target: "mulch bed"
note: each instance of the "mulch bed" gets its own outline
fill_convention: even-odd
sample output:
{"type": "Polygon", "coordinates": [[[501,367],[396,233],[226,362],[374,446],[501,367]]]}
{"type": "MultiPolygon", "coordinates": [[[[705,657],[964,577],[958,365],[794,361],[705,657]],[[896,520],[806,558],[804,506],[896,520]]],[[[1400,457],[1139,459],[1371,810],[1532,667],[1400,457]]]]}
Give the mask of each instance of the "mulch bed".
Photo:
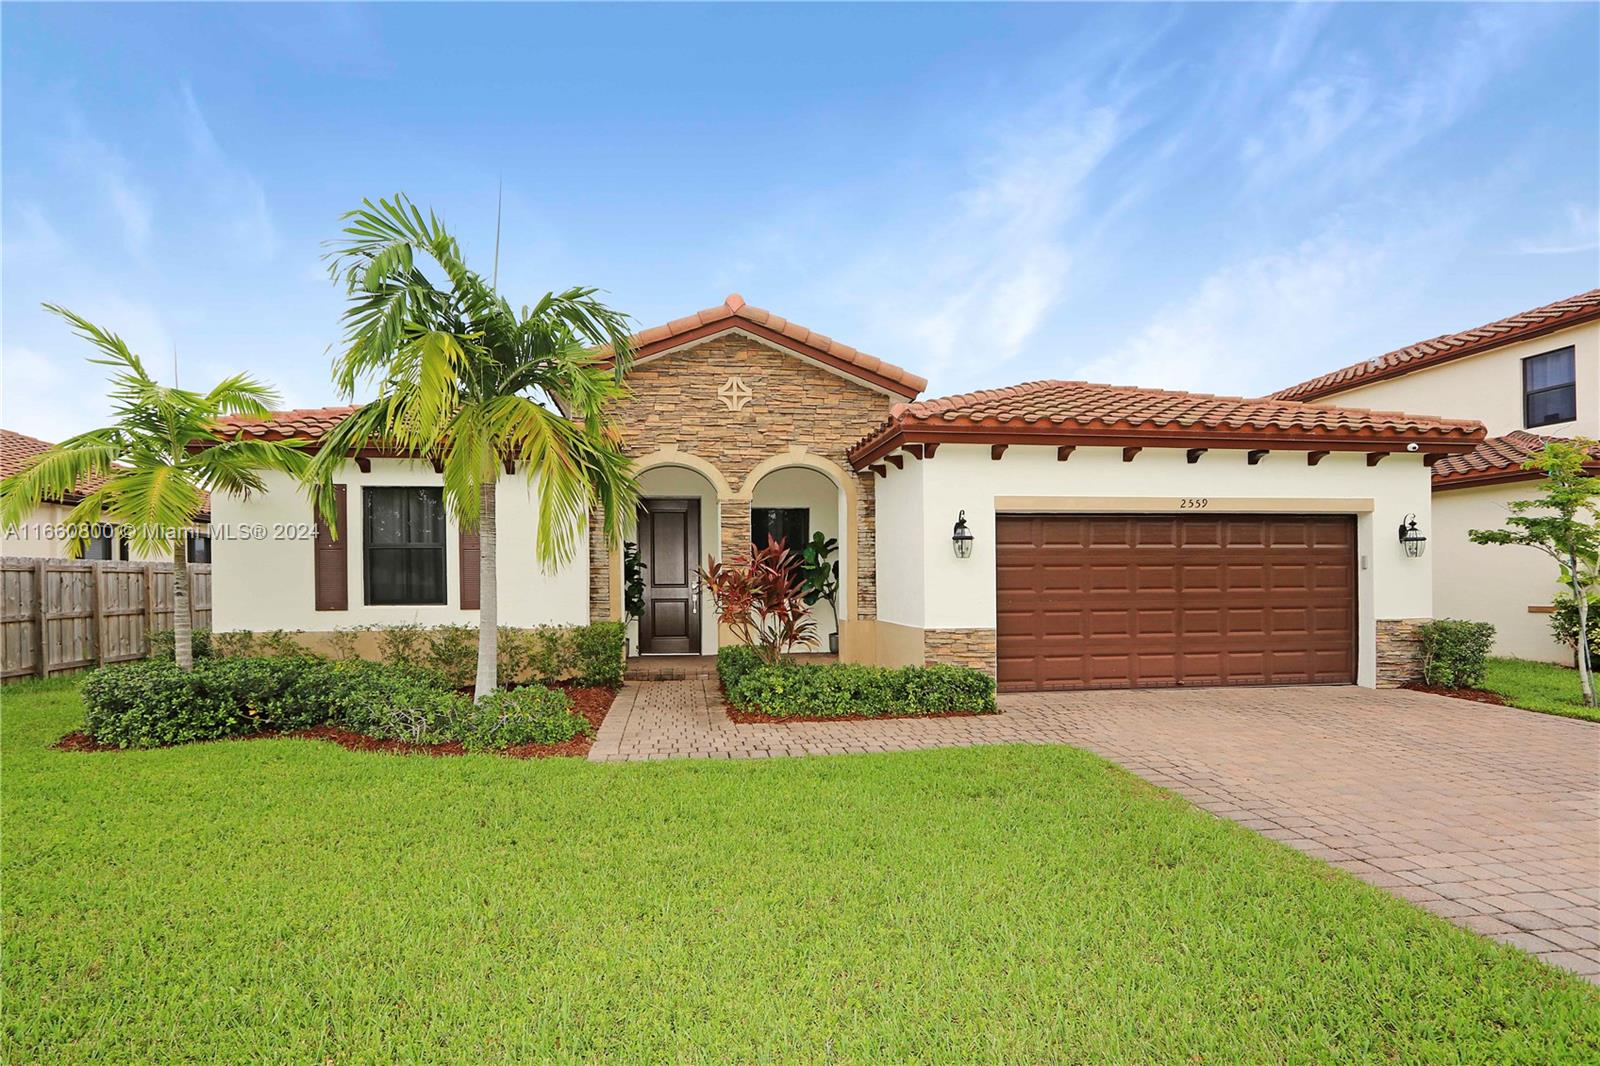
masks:
{"type": "MultiPolygon", "coordinates": [[[[263,732],[232,739],[247,740],[290,738],[326,740],[353,751],[445,757],[467,754],[461,742],[421,745],[394,740],[375,738],[333,725],[326,725],[286,733],[263,732]]],[[[594,730],[598,730],[615,698],[617,689],[569,685],[556,685],[572,698],[574,711],[586,719],[594,730]]],[[[515,759],[528,759],[558,757],[585,757],[593,744],[593,737],[580,736],[559,744],[526,744],[496,750],[491,753],[515,759]]],[[[53,747],[65,751],[93,752],[125,750],[97,742],[80,731],[63,736],[53,747]]]]}
{"type": "Polygon", "coordinates": [[[1455,689],[1418,683],[1409,683],[1401,686],[1408,690],[1449,697],[1498,706],[1506,706],[1506,700],[1498,694],[1484,690],[1467,688],[1455,689]]]}

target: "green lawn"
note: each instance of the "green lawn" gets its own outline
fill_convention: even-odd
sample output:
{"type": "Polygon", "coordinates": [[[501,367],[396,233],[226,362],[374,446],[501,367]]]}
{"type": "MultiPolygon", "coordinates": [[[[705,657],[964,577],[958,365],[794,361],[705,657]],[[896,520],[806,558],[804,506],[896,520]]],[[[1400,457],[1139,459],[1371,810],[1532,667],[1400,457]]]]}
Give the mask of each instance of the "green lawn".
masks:
{"type": "Polygon", "coordinates": [[[1502,695],[1512,706],[1540,712],[1600,722],[1600,709],[1590,708],[1583,704],[1579,677],[1576,670],[1548,663],[1512,659],[1490,658],[1483,689],[1502,695]]]}
{"type": "Polygon", "coordinates": [[[58,682],[5,689],[0,717],[5,1058],[12,1061],[1048,1062],[1593,1062],[1600,1053],[1600,994],[1576,978],[1476,936],[1228,822],[1214,819],[1090,755],[1069,748],[1017,747],[767,761],[592,765],[575,760],[441,759],[363,754],[308,740],[226,742],[147,752],[76,755],[46,749],[79,718],[74,690],[58,682]]]}

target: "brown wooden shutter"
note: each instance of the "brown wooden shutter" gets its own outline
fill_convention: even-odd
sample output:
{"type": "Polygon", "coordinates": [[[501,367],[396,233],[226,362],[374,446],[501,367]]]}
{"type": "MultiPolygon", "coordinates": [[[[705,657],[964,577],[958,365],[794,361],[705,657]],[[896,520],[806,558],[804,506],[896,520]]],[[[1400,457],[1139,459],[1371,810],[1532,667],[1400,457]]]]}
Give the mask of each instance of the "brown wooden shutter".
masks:
{"type": "Polygon", "coordinates": [[[480,608],[480,541],[478,533],[461,530],[459,539],[460,597],[460,610],[476,610],[480,608]]]}
{"type": "Polygon", "coordinates": [[[348,609],[348,518],[346,484],[333,484],[334,505],[338,535],[324,523],[315,507],[313,513],[317,531],[314,554],[315,562],[315,610],[320,611],[343,611],[348,609]]]}

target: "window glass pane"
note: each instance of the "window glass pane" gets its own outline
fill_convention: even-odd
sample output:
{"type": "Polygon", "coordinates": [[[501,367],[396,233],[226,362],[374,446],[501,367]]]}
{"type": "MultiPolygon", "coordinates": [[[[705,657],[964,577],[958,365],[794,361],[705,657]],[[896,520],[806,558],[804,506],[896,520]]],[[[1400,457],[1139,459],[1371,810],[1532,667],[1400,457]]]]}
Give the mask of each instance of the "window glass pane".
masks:
{"type": "Polygon", "coordinates": [[[211,563],[211,546],[209,534],[187,534],[187,549],[188,561],[192,563],[211,563]]]}
{"type": "Polygon", "coordinates": [[[1524,363],[1525,371],[1525,388],[1529,391],[1574,383],[1574,352],[1572,347],[1528,358],[1524,363]]]}
{"type": "Polygon", "coordinates": [[[110,527],[97,525],[93,529],[93,534],[87,541],[82,558],[90,560],[110,560],[114,559],[113,550],[113,542],[110,527]]]}
{"type": "Polygon", "coordinates": [[[406,562],[406,550],[401,548],[377,547],[368,549],[368,602],[372,604],[401,604],[410,602],[406,562]]]}
{"type": "Polygon", "coordinates": [[[782,542],[791,550],[799,552],[810,537],[809,512],[807,508],[753,508],[752,513],[752,543],[761,548],[766,547],[769,538],[782,542]]]}
{"type": "Polygon", "coordinates": [[[409,577],[411,584],[412,602],[420,603],[441,602],[445,600],[444,554],[442,550],[429,548],[407,549],[409,577]]]}
{"type": "Polygon", "coordinates": [[[405,538],[405,515],[403,510],[404,498],[398,491],[382,489],[367,489],[367,496],[369,524],[367,538],[369,543],[377,545],[404,543],[405,538]]]}
{"type": "Polygon", "coordinates": [[[417,489],[410,502],[411,522],[408,539],[413,543],[444,543],[444,521],[441,490],[417,489]]]}
{"type": "Polygon", "coordinates": [[[1527,398],[1527,426],[1536,427],[1573,420],[1576,416],[1576,406],[1575,387],[1568,386],[1529,394],[1527,398]]]}

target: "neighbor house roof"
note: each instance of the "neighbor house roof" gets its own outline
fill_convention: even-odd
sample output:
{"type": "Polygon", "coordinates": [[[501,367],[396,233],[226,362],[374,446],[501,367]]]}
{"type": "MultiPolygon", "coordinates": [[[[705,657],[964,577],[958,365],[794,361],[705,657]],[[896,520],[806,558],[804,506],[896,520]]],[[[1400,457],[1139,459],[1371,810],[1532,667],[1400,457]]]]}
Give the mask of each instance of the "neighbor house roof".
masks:
{"type": "Polygon", "coordinates": [[[1271,395],[1276,399],[1308,401],[1380,380],[1405,374],[1600,318],[1600,288],[1589,291],[1468,330],[1416,343],[1279,390],[1271,395]]]}
{"type": "MultiPolygon", "coordinates": [[[[1549,437],[1520,430],[1515,430],[1503,436],[1486,439],[1473,450],[1440,460],[1432,468],[1433,490],[1438,491],[1536,479],[1543,476],[1540,471],[1523,469],[1523,465],[1529,457],[1551,442],[1568,438],[1549,437]]],[[[1600,474],[1600,455],[1596,457],[1590,468],[1600,474]]]]}
{"type": "Polygon", "coordinates": [[[274,441],[288,439],[318,440],[349,415],[358,409],[358,405],[340,405],[327,407],[292,409],[273,412],[266,416],[234,415],[226,416],[219,420],[226,432],[231,429],[238,438],[274,441]]]}
{"type": "Polygon", "coordinates": [[[928,386],[926,379],[765,310],[747,305],[741,295],[731,293],[722,304],[640,332],[634,337],[635,361],[643,361],[690,343],[733,329],[738,329],[888,392],[912,399],[928,386]]]}
{"type": "MultiPolygon", "coordinates": [[[[9,477],[20,472],[31,463],[34,457],[54,447],[52,443],[10,430],[0,429],[0,477],[9,477]]],[[[72,504],[80,502],[83,497],[105,483],[105,477],[93,475],[79,480],[73,491],[63,496],[58,502],[72,504]]],[[[209,517],[209,493],[203,493],[203,515],[209,517]]]]}
{"type": "Polygon", "coordinates": [[[1413,444],[1433,455],[1468,451],[1484,438],[1482,423],[1265,399],[1253,399],[1047,379],[1010,387],[894,405],[886,422],[850,449],[849,458],[858,470],[905,443],[1057,444],[1094,446],[1217,447],[1256,449],[1395,451],[1413,444]]]}

